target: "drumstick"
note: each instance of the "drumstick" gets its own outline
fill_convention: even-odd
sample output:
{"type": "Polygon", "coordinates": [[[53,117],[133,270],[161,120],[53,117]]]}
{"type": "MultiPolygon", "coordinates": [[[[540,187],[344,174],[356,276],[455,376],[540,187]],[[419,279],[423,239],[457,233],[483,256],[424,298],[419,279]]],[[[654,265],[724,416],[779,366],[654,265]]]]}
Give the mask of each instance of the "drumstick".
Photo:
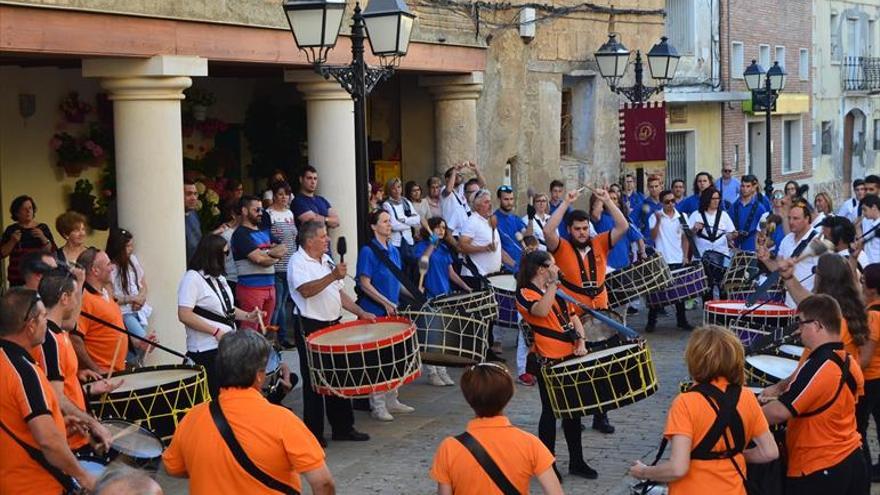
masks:
{"type": "Polygon", "coordinates": [[[138,430],[140,425],[139,421],[119,431],[111,436],[110,443],[111,443],[120,438],[134,432],[138,430]]]}
{"type": "Polygon", "coordinates": [[[254,311],[256,311],[259,327],[262,334],[265,335],[266,333],[266,328],[262,318],[262,311],[260,311],[258,307],[254,307],[254,311]]]}
{"type": "Polygon", "coordinates": [[[105,379],[105,380],[109,380],[112,376],[114,369],[115,363],[118,357],[118,354],[120,350],[122,339],[118,339],[116,345],[114,352],[113,357],[110,364],[110,368],[105,379]]]}

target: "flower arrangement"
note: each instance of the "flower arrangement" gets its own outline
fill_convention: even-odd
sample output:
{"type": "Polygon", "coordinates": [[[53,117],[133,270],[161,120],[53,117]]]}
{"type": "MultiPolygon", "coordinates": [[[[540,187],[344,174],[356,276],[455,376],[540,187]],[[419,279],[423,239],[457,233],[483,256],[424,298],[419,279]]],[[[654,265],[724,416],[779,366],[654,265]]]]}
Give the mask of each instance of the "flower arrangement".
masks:
{"type": "Polygon", "coordinates": [[[59,109],[64,115],[66,121],[73,123],[83,123],[86,115],[91,112],[93,107],[91,105],[80,100],[77,92],[70,92],[61,102],[59,105],[59,109]]]}
{"type": "Polygon", "coordinates": [[[219,208],[220,196],[217,191],[207,186],[202,180],[196,182],[196,187],[198,194],[198,202],[196,208],[203,232],[206,233],[213,231],[220,222],[220,216],[221,212],[219,208]]]}
{"type": "Polygon", "coordinates": [[[77,176],[88,166],[105,157],[105,152],[102,146],[98,144],[89,136],[76,137],[64,131],[54,134],[49,144],[51,149],[58,155],[58,165],[64,168],[68,175],[77,176]]]}

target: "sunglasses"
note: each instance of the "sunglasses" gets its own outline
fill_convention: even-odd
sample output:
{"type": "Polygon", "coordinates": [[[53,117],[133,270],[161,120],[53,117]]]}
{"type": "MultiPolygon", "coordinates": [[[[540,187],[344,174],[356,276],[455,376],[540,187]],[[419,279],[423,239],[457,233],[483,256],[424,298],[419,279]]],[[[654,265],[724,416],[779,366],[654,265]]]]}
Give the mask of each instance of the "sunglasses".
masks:
{"type": "Polygon", "coordinates": [[[731,173],[734,171],[732,170],[728,169],[726,170],[722,170],[723,173],[731,173]]]}
{"type": "Polygon", "coordinates": [[[663,201],[664,204],[674,204],[675,202],[675,200],[674,199],[671,199],[663,201]]]}
{"type": "Polygon", "coordinates": [[[714,200],[719,200],[721,199],[720,196],[713,196],[709,199],[714,200]]]}
{"type": "Polygon", "coordinates": [[[24,323],[28,322],[31,318],[31,314],[35,307],[37,303],[41,301],[41,298],[38,292],[35,291],[32,299],[28,307],[23,319],[24,323]]]}
{"type": "Polygon", "coordinates": [[[499,193],[500,192],[509,193],[509,192],[513,192],[513,191],[512,187],[504,185],[503,185],[498,188],[499,193]]]}
{"type": "Polygon", "coordinates": [[[797,324],[799,329],[805,325],[816,322],[818,320],[814,319],[810,319],[804,320],[798,319],[797,324]]]}

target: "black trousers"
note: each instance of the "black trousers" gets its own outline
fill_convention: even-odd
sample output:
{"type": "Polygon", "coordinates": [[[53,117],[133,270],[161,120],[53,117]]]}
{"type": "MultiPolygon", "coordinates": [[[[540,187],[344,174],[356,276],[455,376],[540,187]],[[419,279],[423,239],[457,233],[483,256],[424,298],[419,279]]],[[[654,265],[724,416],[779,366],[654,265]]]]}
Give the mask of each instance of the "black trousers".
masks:
{"type": "Polygon", "coordinates": [[[835,466],[813,473],[807,476],[795,478],[786,477],[786,489],[785,493],[801,495],[869,495],[871,482],[862,449],[857,449],[845,459],[835,466]]]}
{"type": "MultiPolygon", "coordinates": [[[[472,276],[462,276],[462,280],[472,289],[475,291],[479,291],[484,289],[483,284],[483,278],[472,276]]],[[[487,330],[487,339],[489,346],[488,353],[491,349],[491,348],[494,343],[494,332],[493,332],[495,321],[493,320],[488,323],[487,330]]]]}
{"type": "Polygon", "coordinates": [[[869,380],[864,382],[864,394],[857,403],[856,410],[857,428],[862,437],[863,449],[867,465],[870,466],[872,462],[869,443],[867,437],[867,432],[871,415],[880,405],[880,378],[873,380],[869,380]]]}
{"type": "MultiPolygon", "coordinates": [[[[555,454],[556,432],[556,420],[551,407],[548,393],[542,373],[538,372],[536,375],[541,403],[541,413],[538,426],[538,437],[551,453],[555,454]]],[[[570,419],[561,419],[562,427],[568,448],[570,466],[584,464],[581,430],[581,421],[579,417],[570,419]]]]}
{"type": "Polygon", "coordinates": [[[213,400],[218,399],[219,389],[219,378],[217,374],[215,363],[218,352],[217,348],[211,350],[200,352],[187,352],[186,355],[197,365],[203,366],[206,372],[206,376],[210,395],[213,400]]]}
{"type": "Polygon", "coordinates": [[[353,430],[354,418],[350,399],[345,399],[330,395],[323,395],[316,393],[312,387],[305,347],[305,337],[318,330],[333,325],[334,321],[327,322],[300,317],[295,319],[301,324],[301,332],[298,336],[296,346],[300,361],[300,371],[302,379],[303,405],[303,421],[316,438],[323,438],[325,412],[333,432],[339,434],[345,434],[353,430]]]}

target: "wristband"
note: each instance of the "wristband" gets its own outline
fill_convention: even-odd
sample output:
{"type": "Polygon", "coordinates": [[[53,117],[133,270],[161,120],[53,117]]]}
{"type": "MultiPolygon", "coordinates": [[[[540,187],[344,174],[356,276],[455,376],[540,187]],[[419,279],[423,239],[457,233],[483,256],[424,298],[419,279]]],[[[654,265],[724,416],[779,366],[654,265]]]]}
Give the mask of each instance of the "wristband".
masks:
{"type": "Polygon", "coordinates": [[[212,335],[214,337],[216,337],[220,330],[219,326],[218,328],[216,328],[212,335]]]}

